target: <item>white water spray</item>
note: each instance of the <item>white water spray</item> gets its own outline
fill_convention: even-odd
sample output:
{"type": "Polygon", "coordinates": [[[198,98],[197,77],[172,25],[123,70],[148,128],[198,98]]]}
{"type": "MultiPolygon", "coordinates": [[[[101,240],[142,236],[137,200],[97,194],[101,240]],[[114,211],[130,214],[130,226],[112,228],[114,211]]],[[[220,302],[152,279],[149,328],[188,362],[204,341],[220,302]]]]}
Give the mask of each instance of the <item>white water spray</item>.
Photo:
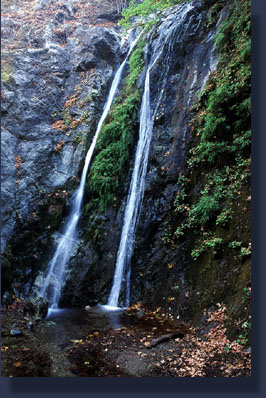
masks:
{"type": "Polygon", "coordinates": [[[87,153],[80,184],[73,197],[71,212],[62,235],[59,241],[55,252],[48,266],[49,268],[44,284],[40,291],[40,296],[46,296],[50,288],[51,290],[49,300],[50,308],[58,308],[58,304],[61,292],[61,289],[65,279],[65,273],[66,265],[70,257],[72,247],[77,226],[81,213],[81,209],[85,186],[87,173],[97,141],[98,136],[104,121],[110,109],[118,88],[126,64],[130,55],[142,33],[131,43],[127,56],[117,71],[113,80],[106,104],[96,130],[93,140],[87,153]]]}

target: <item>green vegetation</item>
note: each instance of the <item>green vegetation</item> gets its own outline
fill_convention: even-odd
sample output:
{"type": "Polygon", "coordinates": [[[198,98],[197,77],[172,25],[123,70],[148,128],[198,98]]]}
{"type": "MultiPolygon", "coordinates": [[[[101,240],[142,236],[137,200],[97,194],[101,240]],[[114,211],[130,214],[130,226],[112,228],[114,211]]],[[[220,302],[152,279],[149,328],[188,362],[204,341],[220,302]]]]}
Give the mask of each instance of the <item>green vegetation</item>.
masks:
{"type": "Polygon", "coordinates": [[[216,225],[218,225],[225,226],[232,218],[233,213],[234,213],[232,209],[225,209],[217,216],[216,221],[216,225]]]}
{"type": "Polygon", "coordinates": [[[219,13],[226,4],[227,2],[227,0],[203,0],[202,2],[204,6],[205,6],[208,8],[212,5],[209,12],[208,13],[206,27],[208,29],[212,28],[216,25],[217,21],[217,15],[219,15],[219,13]]]}
{"type": "Polygon", "coordinates": [[[233,241],[231,242],[229,242],[228,246],[231,248],[235,249],[241,247],[242,243],[243,242],[233,241]]]}
{"type": "MultiPolygon", "coordinates": [[[[140,2],[136,0],[131,0],[128,7],[122,11],[122,18],[119,23],[119,24],[127,29],[131,27],[134,21],[134,17],[142,17],[142,23],[144,23],[146,17],[153,13],[157,13],[158,11],[162,11],[167,8],[175,5],[181,3],[185,2],[181,0],[144,0],[140,2]]],[[[150,23],[156,22],[158,19],[158,15],[153,15],[150,23]]],[[[146,21],[145,24],[146,26],[146,21]]]]}
{"type": "MultiPolygon", "coordinates": [[[[223,247],[224,235],[223,229],[227,229],[236,212],[235,205],[242,198],[242,192],[248,192],[250,176],[250,145],[251,141],[250,118],[250,0],[238,0],[227,19],[220,26],[215,42],[216,47],[219,51],[220,56],[217,70],[211,73],[209,79],[192,110],[193,114],[191,125],[193,133],[193,138],[187,158],[187,170],[186,175],[181,175],[178,180],[179,191],[174,202],[174,213],[177,217],[176,227],[172,229],[172,237],[169,233],[169,225],[167,229],[168,239],[162,238],[166,243],[170,243],[172,248],[176,248],[176,242],[189,234],[193,234],[194,247],[192,247],[191,256],[195,261],[205,252],[211,251],[215,254],[218,249],[223,247]],[[196,185],[201,188],[191,196],[191,188],[196,185]]],[[[240,259],[250,255],[251,251],[247,237],[244,246],[238,245],[236,240],[226,245],[228,249],[240,248],[240,259]]],[[[223,1],[215,4],[209,11],[208,17],[216,15],[217,20],[223,1]]],[[[246,203],[250,197],[245,197],[246,203]]]]}
{"type": "Polygon", "coordinates": [[[249,299],[250,301],[251,295],[251,288],[244,287],[246,288],[243,289],[242,296],[242,303],[246,303],[249,299]]]}
{"type": "MultiPolygon", "coordinates": [[[[242,346],[250,345],[250,285],[251,253],[250,230],[250,203],[251,199],[250,180],[251,159],[250,154],[251,133],[250,120],[250,0],[238,0],[225,2],[231,6],[227,19],[222,22],[215,38],[216,47],[219,53],[219,60],[216,71],[211,73],[205,86],[198,96],[198,100],[191,110],[191,121],[192,137],[187,152],[185,173],[180,173],[177,182],[177,194],[162,228],[161,239],[172,252],[174,257],[178,251],[187,261],[185,279],[191,288],[192,293],[188,311],[193,322],[197,323],[201,319],[203,310],[218,301],[228,306],[227,332],[230,339],[236,339],[242,346]]],[[[206,31],[215,26],[220,15],[218,5],[214,4],[208,11],[206,31]]]]}
{"type": "Polygon", "coordinates": [[[83,143],[84,149],[86,149],[86,140],[87,136],[86,132],[79,131],[78,130],[76,135],[72,140],[72,142],[73,146],[77,146],[78,145],[81,143],[83,143]]]}
{"type": "Polygon", "coordinates": [[[236,341],[240,344],[244,346],[248,345],[249,339],[251,328],[251,318],[249,315],[249,319],[241,324],[242,333],[239,335],[236,341]]]}
{"type": "Polygon", "coordinates": [[[116,206],[119,193],[128,169],[129,160],[137,129],[136,120],[141,101],[141,92],[136,86],[138,77],[144,67],[143,50],[146,43],[144,40],[140,40],[136,48],[131,55],[129,63],[129,72],[126,78],[120,94],[117,98],[105,124],[100,132],[96,148],[96,155],[88,176],[88,183],[87,187],[90,193],[90,201],[86,206],[87,211],[92,207],[96,207],[102,212],[110,205],[116,206]]]}
{"type": "Polygon", "coordinates": [[[248,247],[241,247],[241,252],[240,257],[250,256],[251,254],[251,242],[250,244],[249,242],[248,247]]]}
{"type": "Polygon", "coordinates": [[[214,235],[209,233],[205,233],[203,238],[197,242],[196,247],[191,253],[192,258],[195,260],[204,252],[208,250],[212,250],[213,254],[217,254],[217,249],[223,242],[222,238],[215,237],[214,235]]]}
{"type": "Polygon", "coordinates": [[[209,163],[224,163],[225,157],[230,158],[240,156],[248,156],[250,149],[250,107],[251,103],[250,96],[250,2],[246,0],[238,0],[237,4],[231,16],[221,26],[217,35],[215,44],[220,53],[220,60],[217,72],[213,72],[200,96],[198,104],[194,108],[196,115],[193,121],[193,128],[197,130],[197,136],[200,136],[199,142],[190,151],[190,155],[189,167],[199,164],[203,161],[209,163]]]}

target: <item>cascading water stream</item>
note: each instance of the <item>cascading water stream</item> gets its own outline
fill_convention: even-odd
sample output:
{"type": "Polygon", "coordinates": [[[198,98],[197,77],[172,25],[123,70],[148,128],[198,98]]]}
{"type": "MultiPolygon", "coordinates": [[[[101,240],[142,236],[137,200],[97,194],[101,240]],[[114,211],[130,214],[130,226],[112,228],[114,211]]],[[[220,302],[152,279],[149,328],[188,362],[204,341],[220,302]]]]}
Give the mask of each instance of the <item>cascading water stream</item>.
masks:
{"type": "Polygon", "coordinates": [[[117,307],[125,267],[130,260],[132,253],[135,229],[139,206],[143,196],[149,149],[152,132],[152,125],[150,103],[150,84],[149,80],[150,74],[149,68],[146,75],[145,86],[141,109],[139,139],[135,157],[135,163],[125,212],[124,221],[116,265],[112,289],[108,301],[108,306],[113,307],[117,307]]]}
{"type": "Polygon", "coordinates": [[[46,297],[51,284],[52,286],[52,293],[49,298],[49,304],[51,308],[58,308],[58,304],[62,287],[64,280],[65,268],[70,256],[77,225],[81,214],[81,209],[85,186],[87,173],[97,141],[98,136],[104,121],[110,109],[118,88],[126,64],[131,53],[138,41],[142,33],[131,43],[130,48],[125,59],[117,71],[113,80],[106,104],[105,104],[103,112],[97,127],[97,129],[92,142],[86,156],[85,164],[83,169],[80,184],[73,196],[71,211],[66,226],[60,239],[55,252],[49,264],[49,269],[43,286],[40,291],[40,297],[46,297]]]}
{"type": "Polygon", "coordinates": [[[131,267],[130,263],[134,245],[135,232],[144,195],[145,181],[148,161],[149,151],[152,134],[154,119],[163,94],[170,65],[170,55],[173,50],[173,44],[172,35],[179,34],[179,27],[182,23],[184,17],[192,7],[190,4],[180,5],[178,17],[179,19],[179,24],[175,25],[176,21],[171,19],[172,15],[166,18],[162,25],[161,33],[157,41],[157,45],[153,50],[154,57],[152,57],[146,75],[143,98],[142,100],[140,120],[139,139],[136,152],[133,172],[126,207],[119,249],[118,251],[112,288],[108,300],[106,307],[110,309],[117,309],[122,284],[125,278],[126,286],[126,294],[125,307],[129,306],[130,296],[130,277],[131,267]],[[157,103],[153,112],[151,111],[150,94],[150,72],[161,56],[164,51],[165,46],[168,46],[164,55],[164,66],[162,86],[157,103]],[[165,24],[166,30],[163,29],[165,24]]]}

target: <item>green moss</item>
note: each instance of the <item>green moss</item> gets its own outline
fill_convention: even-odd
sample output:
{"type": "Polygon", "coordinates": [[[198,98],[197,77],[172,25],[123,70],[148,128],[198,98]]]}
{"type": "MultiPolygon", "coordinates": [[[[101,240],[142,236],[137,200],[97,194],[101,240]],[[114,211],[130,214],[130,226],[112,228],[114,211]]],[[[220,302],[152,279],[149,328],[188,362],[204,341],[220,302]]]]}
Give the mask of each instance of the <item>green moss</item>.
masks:
{"type": "MultiPolygon", "coordinates": [[[[145,18],[149,15],[158,11],[162,11],[167,8],[175,5],[184,2],[183,0],[146,0],[140,1],[136,0],[132,0],[129,2],[129,6],[122,11],[122,18],[119,22],[119,24],[127,29],[131,27],[134,21],[134,17],[142,18],[142,23],[146,25],[145,18]]],[[[154,15],[152,22],[156,19],[156,15],[154,15]]],[[[141,24],[141,22],[138,23],[141,24]]]]}
{"type": "Polygon", "coordinates": [[[207,29],[211,29],[212,28],[216,25],[219,15],[220,12],[227,2],[227,0],[210,1],[206,0],[208,1],[203,0],[202,2],[203,6],[206,6],[206,8],[210,8],[208,13],[207,20],[206,24],[205,25],[207,29]]]}
{"type": "Polygon", "coordinates": [[[220,53],[220,57],[217,71],[212,73],[204,89],[200,95],[199,101],[194,108],[195,116],[193,120],[193,129],[197,131],[197,140],[190,153],[189,166],[199,165],[203,162],[212,163],[223,162],[225,157],[233,157],[237,154],[241,154],[246,151],[245,155],[249,153],[251,140],[250,135],[250,118],[251,108],[250,95],[251,87],[250,54],[250,1],[246,0],[238,0],[235,4],[231,14],[229,18],[223,22],[216,36],[216,47],[220,53]]]}
{"type": "Polygon", "coordinates": [[[207,251],[212,251],[214,255],[215,254],[217,253],[217,250],[223,242],[223,239],[207,233],[196,243],[196,246],[194,250],[192,250],[191,255],[195,261],[202,253],[203,253],[207,251]]]}
{"type": "Polygon", "coordinates": [[[220,54],[217,70],[211,73],[207,82],[192,110],[192,138],[187,156],[186,173],[177,179],[178,193],[164,228],[167,233],[166,244],[170,244],[172,249],[184,247],[184,255],[189,259],[185,278],[193,292],[188,310],[190,318],[196,323],[201,319],[203,310],[219,302],[224,302],[228,310],[228,333],[232,338],[243,335],[246,343],[249,330],[249,304],[242,302],[242,292],[250,283],[251,250],[250,237],[250,140],[251,136],[250,119],[250,0],[238,0],[231,4],[231,9],[228,17],[221,25],[216,37],[216,47],[220,54]],[[238,327],[236,322],[239,318],[245,328],[238,327]],[[195,292],[202,292],[198,296],[195,292]]]}
{"type": "Polygon", "coordinates": [[[96,156],[90,170],[87,187],[91,201],[86,206],[87,211],[93,207],[97,207],[100,211],[104,211],[108,206],[112,205],[116,207],[118,196],[128,170],[129,161],[135,138],[135,135],[138,129],[135,121],[136,121],[141,101],[141,92],[136,86],[137,79],[144,66],[144,54],[143,49],[146,43],[142,40],[140,40],[129,61],[129,71],[122,88],[120,96],[114,101],[114,105],[105,124],[100,132],[96,148],[96,156]]]}
{"type": "Polygon", "coordinates": [[[8,83],[10,80],[13,74],[13,70],[10,64],[6,62],[1,62],[1,77],[2,83],[8,83]]]}
{"type": "MultiPolygon", "coordinates": [[[[216,38],[216,45],[220,52],[220,59],[216,73],[212,73],[204,89],[200,94],[198,103],[193,107],[194,115],[192,122],[192,127],[194,134],[192,145],[187,157],[188,179],[181,182],[182,197],[178,194],[175,204],[175,214],[183,217],[183,232],[186,227],[199,234],[201,233],[199,227],[210,228],[210,222],[216,220],[216,224],[225,227],[232,217],[232,200],[237,199],[241,192],[243,186],[249,182],[250,170],[250,69],[248,49],[250,49],[250,2],[246,0],[238,0],[229,18],[221,25],[216,38]],[[198,195],[193,195],[192,204],[187,201],[192,184],[200,184],[202,188],[198,195]],[[186,220],[184,224],[184,215],[186,220]]],[[[176,236],[180,235],[180,227],[177,226],[176,236]]]]}

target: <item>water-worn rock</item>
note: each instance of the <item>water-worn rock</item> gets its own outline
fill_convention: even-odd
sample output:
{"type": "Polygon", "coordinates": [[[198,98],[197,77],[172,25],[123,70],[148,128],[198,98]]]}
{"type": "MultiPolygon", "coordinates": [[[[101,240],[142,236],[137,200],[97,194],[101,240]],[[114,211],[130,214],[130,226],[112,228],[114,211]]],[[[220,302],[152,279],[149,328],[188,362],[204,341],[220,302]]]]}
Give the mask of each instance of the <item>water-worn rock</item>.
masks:
{"type": "MultiPolygon", "coordinates": [[[[14,45],[14,52],[3,51],[4,65],[9,65],[10,73],[2,82],[1,92],[2,100],[2,212],[3,229],[2,234],[2,252],[7,245],[16,258],[23,258],[28,244],[26,236],[31,233],[37,247],[39,242],[44,248],[34,255],[43,256],[43,249],[49,257],[48,250],[42,242],[49,243],[53,227],[50,217],[42,218],[42,231],[32,231],[32,224],[45,211],[55,214],[60,224],[64,203],[53,205],[50,200],[58,195],[58,188],[65,192],[65,199],[68,203],[72,191],[77,185],[79,172],[83,165],[86,149],[92,139],[97,121],[107,93],[110,80],[119,60],[119,47],[120,39],[119,30],[113,23],[108,27],[96,19],[99,11],[96,7],[91,18],[97,20],[98,25],[88,25],[89,17],[85,14],[86,8],[92,5],[82,1],[74,10],[75,1],[63,4],[52,1],[41,1],[35,9],[42,14],[42,20],[33,20],[24,24],[31,23],[32,27],[28,35],[19,24],[21,30],[16,34],[13,29],[21,16],[15,12],[11,18],[3,19],[3,32],[4,42],[7,46],[14,45]],[[89,53],[96,62],[88,66],[89,53]],[[80,9],[83,13],[77,21],[76,16],[80,9]],[[25,248],[20,240],[24,236],[25,248]],[[18,43],[18,33],[22,42],[18,43]]],[[[114,13],[114,8],[109,5],[110,13],[114,13]]],[[[14,273],[15,279],[17,273],[15,268],[14,273]]],[[[30,258],[26,261],[30,266],[30,258]]],[[[37,275],[33,271],[32,278],[37,275]]]]}

